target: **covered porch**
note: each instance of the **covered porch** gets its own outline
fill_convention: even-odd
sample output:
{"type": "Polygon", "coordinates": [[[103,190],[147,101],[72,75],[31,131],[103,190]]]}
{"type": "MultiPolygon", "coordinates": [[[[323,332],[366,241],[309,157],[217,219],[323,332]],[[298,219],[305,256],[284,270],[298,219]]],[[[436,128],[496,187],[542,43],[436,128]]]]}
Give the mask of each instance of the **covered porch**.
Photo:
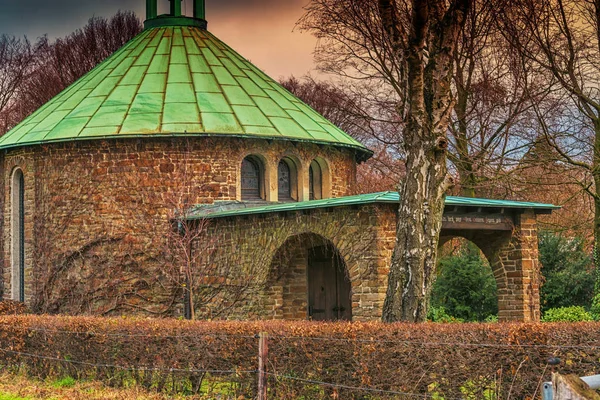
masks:
{"type": "MultiPolygon", "coordinates": [[[[261,289],[239,306],[238,318],[336,320],[355,320],[364,321],[380,319],[386,290],[388,270],[395,242],[396,220],[399,196],[395,191],[293,203],[247,204],[240,202],[228,202],[198,209],[188,220],[206,223],[207,235],[219,238],[212,263],[236,263],[241,271],[247,271],[245,279],[254,281],[261,289]]],[[[541,278],[537,244],[537,215],[550,213],[556,206],[537,203],[453,197],[447,197],[439,246],[454,238],[465,238],[478,246],[489,262],[497,282],[499,321],[537,321],[540,317],[539,291],[541,278]]]]}

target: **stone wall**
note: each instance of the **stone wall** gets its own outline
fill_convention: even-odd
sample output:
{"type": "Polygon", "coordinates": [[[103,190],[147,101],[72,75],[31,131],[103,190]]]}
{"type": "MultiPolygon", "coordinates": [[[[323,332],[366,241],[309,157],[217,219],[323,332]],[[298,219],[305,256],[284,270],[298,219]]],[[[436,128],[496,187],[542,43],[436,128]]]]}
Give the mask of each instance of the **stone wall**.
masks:
{"type": "MultiPolygon", "coordinates": [[[[210,263],[224,265],[232,264],[243,265],[244,275],[256,289],[251,297],[240,299],[231,315],[238,318],[291,319],[307,319],[307,283],[308,249],[328,243],[338,250],[344,261],[351,284],[353,320],[380,320],[387,283],[389,265],[395,244],[396,204],[378,204],[353,207],[343,207],[287,213],[277,213],[209,220],[206,236],[218,238],[219,250],[210,263]]],[[[514,214],[515,227],[513,231],[473,230],[442,230],[440,245],[455,237],[463,237],[475,243],[489,260],[497,283],[499,302],[499,321],[539,321],[539,292],[540,278],[537,250],[536,215],[530,210],[514,214]]],[[[215,309],[223,305],[197,304],[206,317],[212,317],[215,309]]],[[[199,273],[205,268],[198,264],[199,273]]]]}
{"type": "MultiPolygon", "coordinates": [[[[217,239],[218,249],[206,264],[237,265],[236,269],[244,278],[244,284],[252,287],[252,295],[239,301],[231,312],[230,317],[236,318],[291,319],[307,319],[307,266],[308,250],[314,246],[331,245],[339,252],[345,264],[347,276],[351,283],[353,320],[371,320],[379,318],[385,294],[387,251],[382,245],[390,240],[382,229],[390,215],[376,205],[357,207],[341,207],[329,209],[317,209],[304,212],[279,213],[245,217],[209,220],[205,235],[217,239]]],[[[202,316],[213,318],[220,310],[221,304],[196,304],[202,316]]],[[[197,265],[197,273],[202,274],[207,265],[197,265]]]]}
{"type": "Polygon", "coordinates": [[[138,312],[163,315],[172,313],[181,293],[171,287],[158,259],[168,252],[165,238],[171,230],[169,222],[175,211],[200,203],[212,203],[218,200],[240,200],[239,171],[242,159],[249,154],[258,154],[271,166],[276,167],[281,157],[293,157],[308,183],[308,165],[316,157],[327,162],[330,172],[331,196],[352,195],[355,187],[355,159],[350,150],[292,142],[229,138],[150,139],[99,140],[51,144],[7,151],[1,161],[3,183],[2,188],[2,287],[4,299],[11,297],[11,177],[15,167],[22,168],[25,179],[25,226],[26,270],[25,289],[26,301],[38,311],[76,313],[101,313],[138,312]]]}
{"type": "Polygon", "coordinates": [[[454,237],[462,237],[471,241],[479,247],[489,262],[497,284],[499,316],[499,321],[540,321],[540,299],[539,292],[541,281],[540,265],[538,258],[538,244],[536,214],[531,210],[521,210],[513,214],[514,226],[512,231],[442,231],[441,244],[454,237]]]}
{"type": "MultiPolygon", "coordinates": [[[[308,144],[275,141],[216,138],[189,139],[103,140],[34,146],[8,151],[0,158],[3,183],[0,187],[2,210],[0,253],[3,257],[2,296],[11,298],[11,178],[16,167],[23,170],[25,181],[25,293],[27,302],[35,311],[92,314],[142,313],[148,315],[181,315],[182,292],[186,290],[179,269],[187,256],[187,246],[183,251],[170,223],[175,211],[200,203],[209,204],[219,200],[240,200],[239,170],[244,156],[257,155],[264,161],[271,197],[276,196],[277,179],[272,177],[280,158],[286,157],[296,162],[300,201],[308,198],[308,166],[315,157],[329,169],[323,175],[332,197],[354,194],[356,165],[352,151],[308,144]]],[[[193,267],[202,273],[204,265],[211,265],[211,272],[204,281],[195,282],[199,289],[194,293],[199,318],[271,318],[306,319],[308,249],[317,245],[332,245],[345,261],[347,276],[351,283],[352,315],[355,320],[379,320],[384,299],[389,262],[395,245],[396,204],[377,204],[214,220],[193,242],[193,267]]],[[[514,232],[442,231],[442,241],[455,236],[465,237],[479,246],[490,262],[497,281],[501,320],[539,320],[539,274],[535,213],[527,211],[513,216],[515,227],[514,232]]]]}

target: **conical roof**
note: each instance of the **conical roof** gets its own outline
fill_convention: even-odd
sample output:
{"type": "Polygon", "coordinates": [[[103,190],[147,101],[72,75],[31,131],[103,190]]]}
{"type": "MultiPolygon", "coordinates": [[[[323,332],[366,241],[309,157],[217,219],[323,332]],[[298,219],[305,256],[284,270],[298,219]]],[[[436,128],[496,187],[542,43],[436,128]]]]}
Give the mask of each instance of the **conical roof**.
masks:
{"type": "Polygon", "coordinates": [[[303,141],[354,148],[359,158],[368,158],[371,153],[360,143],[339,129],[209,32],[197,26],[185,26],[186,18],[169,18],[167,25],[147,29],[0,138],[0,149],[63,141],[152,136],[225,136],[303,141]]]}

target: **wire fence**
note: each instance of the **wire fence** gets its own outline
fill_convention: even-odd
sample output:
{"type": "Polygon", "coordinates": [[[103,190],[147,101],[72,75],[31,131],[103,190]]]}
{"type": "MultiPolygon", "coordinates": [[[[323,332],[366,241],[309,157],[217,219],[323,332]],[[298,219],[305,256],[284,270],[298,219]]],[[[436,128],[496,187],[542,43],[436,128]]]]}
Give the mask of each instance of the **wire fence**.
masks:
{"type": "MultiPolygon", "coordinates": [[[[10,354],[39,359],[71,364],[88,366],[98,368],[112,368],[124,371],[147,372],[162,372],[173,373],[175,372],[220,375],[260,374],[260,370],[230,370],[198,369],[190,368],[186,369],[174,368],[157,368],[145,366],[128,366],[109,364],[97,364],[84,361],[45,356],[36,354],[0,349],[0,353],[10,354]]],[[[439,399],[440,397],[435,394],[426,394],[405,392],[367,387],[360,387],[328,382],[269,372],[264,374],[279,380],[282,379],[311,384],[334,389],[341,389],[358,392],[372,393],[401,396],[412,398],[439,399]]],[[[445,396],[444,400],[458,400],[463,398],[445,396]]]]}
{"type": "Polygon", "coordinates": [[[43,326],[44,319],[38,324],[17,324],[4,320],[0,321],[0,366],[24,367],[30,373],[75,373],[85,377],[105,379],[113,384],[117,378],[125,382],[133,380],[153,389],[157,388],[156,380],[178,382],[169,387],[174,391],[190,386],[189,381],[215,379],[230,386],[232,398],[242,395],[264,399],[257,392],[262,380],[268,388],[269,398],[315,398],[384,399],[393,398],[449,400],[483,398],[492,400],[533,397],[555,367],[549,366],[548,357],[565,358],[562,368],[583,375],[593,373],[600,368],[600,327],[591,326],[573,334],[565,327],[539,332],[535,329],[524,333],[514,329],[501,334],[494,330],[469,332],[467,328],[449,328],[440,326],[439,332],[410,332],[408,327],[395,327],[397,331],[353,332],[339,328],[333,329],[330,337],[322,335],[328,328],[292,324],[287,335],[278,324],[271,334],[257,334],[253,329],[270,325],[242,325],[236,331],[218,330],[223,327],[217,324],[214,331],[195,331],[187,327],[180,332],[161,328],[160,323],[153,322],[152,328],[133,324],[122,330],[118,325],[72,326],[68,323],[43,326]],[[268,341],[268,352],[261,354],[260,340],[268,341]],[[258,364],[259,356],[266,360],[264,371],[258,364]]]}

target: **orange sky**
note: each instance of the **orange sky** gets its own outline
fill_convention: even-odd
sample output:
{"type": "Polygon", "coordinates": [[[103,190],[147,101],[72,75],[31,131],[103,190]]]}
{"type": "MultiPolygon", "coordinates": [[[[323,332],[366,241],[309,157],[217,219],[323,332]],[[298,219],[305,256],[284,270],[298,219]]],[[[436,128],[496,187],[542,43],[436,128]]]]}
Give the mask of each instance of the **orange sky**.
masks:
{"type": "MultiPolygon", "coordinates": [[[[314,70],[313,55],[316,39],[309,34],[294,30],[296,22],[303,14],[303,6],[310,0],[206,0],[207,18],[210,31],[275,79],[292,75],[300,77],[314,70]]],[[[115,14],[119,9],[135,11],[142,19],[145,15],[145,0],[0,0],[0,34],[27,35],[31,40],[45,34],[52,38],[65,35],[84,25],[88,19],[94,15],[108,17],[115,14]]],[[[184,0],[182,8],[190,15],[192,11],[192,0],[184,0]]],[[[159,12],[166,12],[169,4],[167,0],[159,0],[159,12]]]]}
{"type": "Polygon", "coordinates": [[[209,30],[255,64],[273,78],[277,79],[291,75],[302,76],[314,69],[313,55],[316,39],[308,33],[294,29],[297,21],[303,14],[302,1],[285,0],[290,4],[269,9],[258,8],[245,10],[243,14],[233,13],[223,10],[207,15],[209,23],[209,30]]]}

